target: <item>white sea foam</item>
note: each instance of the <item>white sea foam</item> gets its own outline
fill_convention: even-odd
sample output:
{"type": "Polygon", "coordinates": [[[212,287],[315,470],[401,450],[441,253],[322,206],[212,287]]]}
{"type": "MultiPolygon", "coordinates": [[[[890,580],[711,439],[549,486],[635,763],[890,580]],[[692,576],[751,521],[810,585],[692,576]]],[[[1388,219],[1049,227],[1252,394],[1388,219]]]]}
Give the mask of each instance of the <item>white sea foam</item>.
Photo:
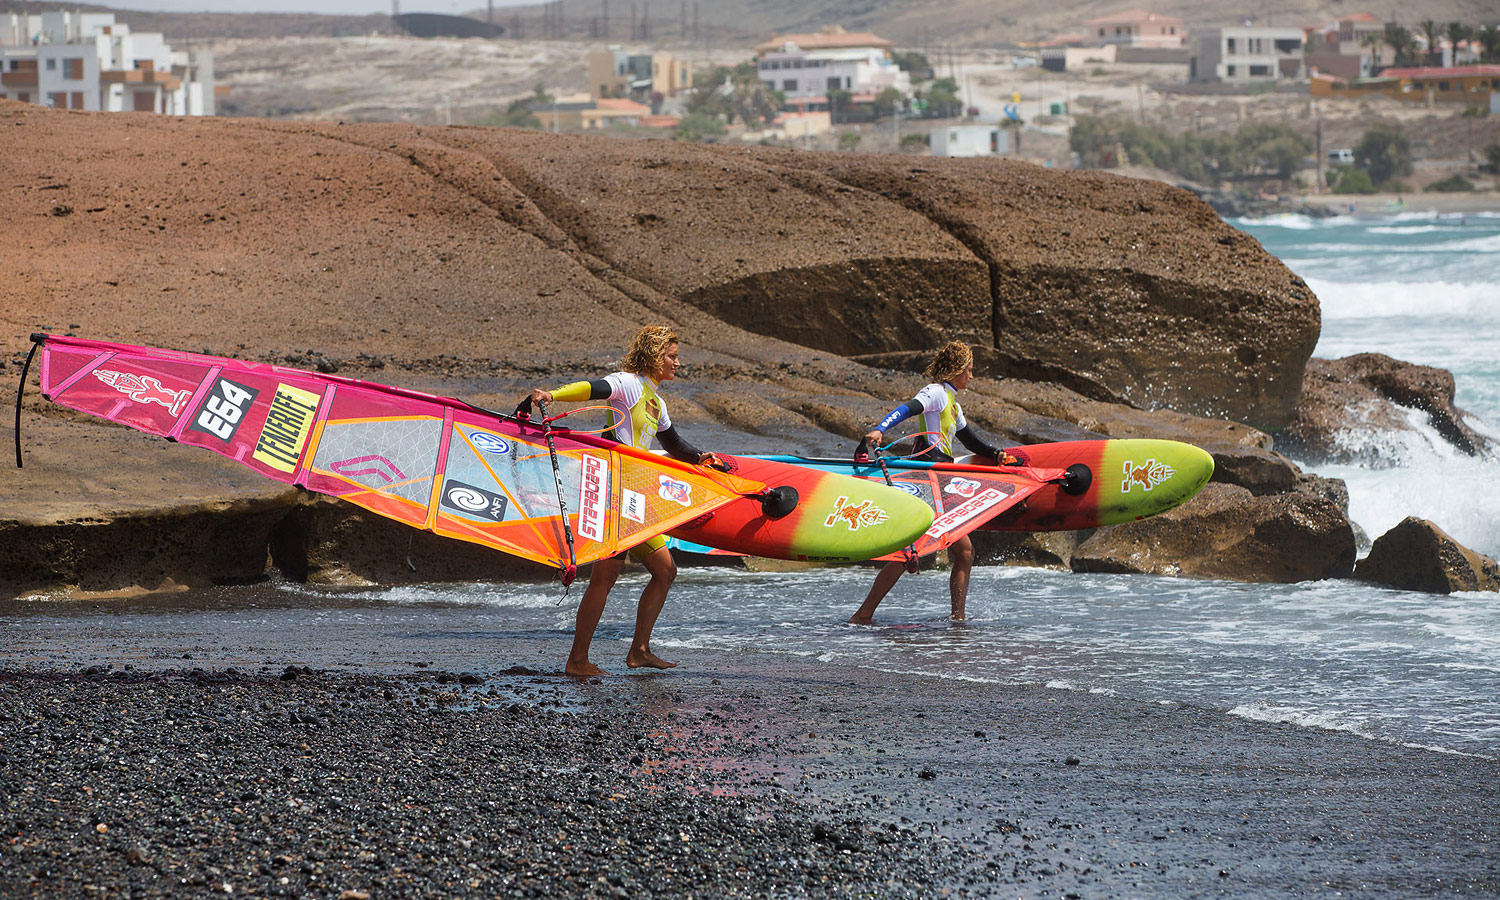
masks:
{"type": "Polygon", "coordinates": [[[1415,282],[1400,280],[1374,281],[1335,281],[1323,278],[1309,277],[1305,280],[1317,296],[1324,319],[1421,316],[1425,318],[1450,317],[1492,322],[1500,321],[1500,295],[1495,284],[1439,281],[1415,282]]]}
{"type": "Polygon", "coordinates": [[[1255,721],[1296,725],[1306,727],[1337,731],[1346,731],[1368,738],[1376,737],[1368,729],[1361,718],[1338,712],[1297,706],[1280,705],[1259,700],[1236,706],[1229,710],[1230,715],[1255,721]]]}
{"type": "Polygon", "coordinates": [[[1387,433],[1351,432],[1340,437],[1352,450],[1372,449],[1389,464],[1385,469],[1348,465],[1322,465],[1309,467],[1318,475],[1344,479],[1350,493],[1349,515],[1373,540],[1410,515],[1432,521],[1462,544],[1491,557],[1500,556],[1500,496],[1494,487],[1500,474],[1500,460],[1482,456],[1470,456],[1454,448],[1427,423],[1425,415],[1412,409],[1408,414],[1412,431],[1387,433]]]}

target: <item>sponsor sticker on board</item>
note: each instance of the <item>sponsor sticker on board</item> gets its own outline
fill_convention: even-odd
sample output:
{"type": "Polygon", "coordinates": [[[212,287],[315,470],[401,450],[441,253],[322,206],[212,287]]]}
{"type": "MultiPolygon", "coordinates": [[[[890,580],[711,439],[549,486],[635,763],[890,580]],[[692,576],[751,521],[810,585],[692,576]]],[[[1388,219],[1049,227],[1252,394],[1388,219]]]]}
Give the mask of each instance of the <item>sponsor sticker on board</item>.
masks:
{"type": "Polygon", "coordinates": [[[1163,463],[1158,462],[1153,458],[1138,466],[1131,460],[1125,460],[1122,467],[1123,477],[1120,492],[1128,494],[1136,485],[1148,492],[1175,475],[1175,470],[1163,463]]]}
{"type": "Polygon", "coordinates": [[[848,496],[839,496],[835,502],[833,510],[824,522],[824,527],[834,527],[840,523],[846,524],[849,531],[856,531],[862,527],[877,525],[886,521],[890,517],[883,509],[874,505],[870,499],[866,499],[857,504],[850,502],[848,496]]]}
{"type": "Polygon", "coordinates": [[[608,507],[610,474],[607,460],[599,455],[583,454],[578,521],[578,534],[582,537],[599,543],[605,540],[605,515],[608,507]]]}
{"type": "Polygon", "coordinates": [[[925,534],[929,537],[939,537],[976,517],[1007,499],[1009,494],[992,487],[985,490],[949,510],[934,520],[925,534]]]}
{"type": "Polygon", "coordinates": [[[943,489],[944,494],[955,494],[962,497],[972,497],[975,491],[983,485],[976,480],[959,477],[955,477],[943,489]]]}

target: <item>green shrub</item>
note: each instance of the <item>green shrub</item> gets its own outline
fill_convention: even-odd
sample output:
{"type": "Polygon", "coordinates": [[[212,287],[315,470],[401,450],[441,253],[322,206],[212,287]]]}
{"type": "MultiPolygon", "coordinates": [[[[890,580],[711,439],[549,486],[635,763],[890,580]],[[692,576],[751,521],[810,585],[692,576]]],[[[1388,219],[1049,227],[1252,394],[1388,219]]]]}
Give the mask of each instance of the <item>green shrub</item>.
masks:
{"type": "Polygon", "coordinates": [[[1343,173],[1333,188],[1335,194],[1371,194],[1377,191],[1368,173],[1359,169],[1349,169],[1343,173]]]}
{"type": "Polygon", "coordinates": [[[1456,173],[1446,178],[1426,185],[1425,191],[1446,192],[1466,192],[1475,190],[1475,185],[1461,174],[1456,173]]]}
{"type": "Polygon", "coordinates": [[[677,127],[672,136],[674,140],[690,142],[700,142],[724,135],[727,130],[723,122],[718,116],[703,112],[691,112],[681,118],[677,127]]]}
{"type": "Polygon", "coordinates": [[[930,147],[930,134],[926,133],[911,133],[902,136],[900,140],[900,148],[902,152],[919,152],[924,149],[930,147]]]}

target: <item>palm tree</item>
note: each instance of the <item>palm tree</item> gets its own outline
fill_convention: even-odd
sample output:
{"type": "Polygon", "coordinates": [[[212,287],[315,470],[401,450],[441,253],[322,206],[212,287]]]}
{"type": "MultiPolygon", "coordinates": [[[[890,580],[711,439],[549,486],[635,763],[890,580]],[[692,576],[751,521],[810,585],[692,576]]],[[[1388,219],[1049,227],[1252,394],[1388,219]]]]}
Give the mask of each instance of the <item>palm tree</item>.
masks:
{"type": "Polygon", "coordinates": [[[1412,63],[1416,52],[1416,41],[1412,31],[1396,23],[1386,23],[1383,35],[1383,41],[1393,49],[1394,62],[1396,66],[1412,63]]]}
{"type": "Polygon", "coordinates": [[[1443,30],[1444,35],[1453,48],[1453,64],[1458,65],[1458,58],[1459,44],[1475,39],[1475,29],[1471,26],[1461,22],[1454,21],[1447,24],[1443,30]]]}
{"type": "Polygon", "coordinates": [[[1473,35],[1481,44],[1483,48],[1482,61],[1487,62],[1500,61],[1500,25],[1494,24],[1480,26],[1473,35]]]}
{"type": "MultiPolygon", "coordinates": [[[[1434,65],[1433,58],[1437,50],[1437,38],[1441,30],[1435,20],[1425,19],[1418,22],[1417,29],[1424,37],[1426,42],[1425,55],[1422,65],[1434,65]]],[[[1438,56],[1439,64],[1442,58],[1438,56]]]]}
{"type": "Polygon", "coordinates": [[[784,94],[774,90],[759,77],[753,63],[736,66],[729,80],[732,90],[731,105],[733,110],[747,127],[751,127],[759,120],[764,123],[768,123],[775,118],[784,102],[784,94]]]}
{"type": "Polygon", "coordinates": [[[1386,45],[1386,34],[1378,32],[1369,32],[1360,41],[1361,46],[1370,49],[1370,69],[1371,75],[1382,67],[1381,48],[1386,45]]]}

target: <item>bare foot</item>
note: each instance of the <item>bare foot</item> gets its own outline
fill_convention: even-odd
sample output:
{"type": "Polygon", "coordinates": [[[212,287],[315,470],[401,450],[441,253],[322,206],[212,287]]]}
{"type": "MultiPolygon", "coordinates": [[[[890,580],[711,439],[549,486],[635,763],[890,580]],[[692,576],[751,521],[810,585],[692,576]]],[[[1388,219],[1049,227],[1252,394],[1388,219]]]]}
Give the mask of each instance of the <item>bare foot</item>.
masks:
{"type": "Polygon", "coordinates": [[[565,673],[570,676],[577,677],[587,677],[598,676],[604,674],[602,669],[588,660],[579,663],[569,659],[566,664],[565,669],[565,673]]]}
{"type": "Polygon", "coordinates": [[[631,650],[626,659],[626,663],[629,668],[636,668],[647,667],[659,669],[667,669],[677,667],[677,663],[664,660],[648,650],[644,651],[631,650]]]}
{"type": "Polygon", "coordinates": [[[847,624],[865,625],[869,625],[873,624],[873,615],[868,615],[862,616],[856,613],[847,622],[847,624]]]}

